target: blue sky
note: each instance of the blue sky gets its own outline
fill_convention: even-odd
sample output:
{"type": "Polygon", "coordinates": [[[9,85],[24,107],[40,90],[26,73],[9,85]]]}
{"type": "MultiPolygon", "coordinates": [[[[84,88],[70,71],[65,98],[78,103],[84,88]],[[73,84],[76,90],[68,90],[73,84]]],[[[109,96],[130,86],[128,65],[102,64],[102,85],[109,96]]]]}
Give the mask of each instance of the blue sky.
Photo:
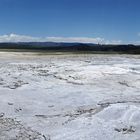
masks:
{"type": "Polygon", "coordinates": [[[16,37],[24,38],[25,39],[29,37],[33,39],[40,39],[45,40],[46,38],[51,40],[52,38],[57,41],[63,41],[63,37],[65,41],[71,41],[76,38],[76,41],[84,39],[85,40],[89,40],[93,38],[93,43],[95,39],[104,42],[113,42],[134,43],[139,42],[140,38],[140,0],[0,0],[0,41],[7,37],[11,38],[16,40],[16,37]]]}

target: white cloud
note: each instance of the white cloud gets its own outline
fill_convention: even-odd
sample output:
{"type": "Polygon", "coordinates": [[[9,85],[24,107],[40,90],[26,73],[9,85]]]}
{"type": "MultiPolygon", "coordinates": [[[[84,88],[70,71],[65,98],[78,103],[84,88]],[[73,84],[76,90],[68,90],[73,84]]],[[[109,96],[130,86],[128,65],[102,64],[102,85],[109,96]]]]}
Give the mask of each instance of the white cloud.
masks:
{"type": "Polygon", "coordinates": [[[112,41],[107,40],[103,43],[106,44],[122,44],[122,41],[120,40],[110,40],[112,41]]]}
{"type": "Polygon", "coordinates": [[[136,41],[133,43],[131,43],[129,44],[140,45],[140,41],[136,41]]]}
{"type": "Polygon", "coordinates": [[[98,36],[98,38],[94,38],[82,37],[47,37],[46,39],[47,41],[62,42],[74,42],[89,43],[101,43],[105,40],[103,38],[99,38],[98,36]]]}
{"type": "Polygon", "coordinates": [[[12,34],[8,35],[1,35],[0,38],[0,42],[27,42],[34,41],[38,41],[41,39],[34,37],[22,35],[12,34]]]}
{"type": "Polygon", "coordinates": [[[106,40],[103,38],[98,37],[94,38],[84,37],[43,37],[45,38],[41,37],[35,37],[23,35],[11,34],[9,35],[1,35],[0,38],[0,42],[71,42],[69,43],[73,42],[88,43],[93,43],[108,44],[119,44],[123,42],[120,40],[111,40],[113,41],[106,40]]]}

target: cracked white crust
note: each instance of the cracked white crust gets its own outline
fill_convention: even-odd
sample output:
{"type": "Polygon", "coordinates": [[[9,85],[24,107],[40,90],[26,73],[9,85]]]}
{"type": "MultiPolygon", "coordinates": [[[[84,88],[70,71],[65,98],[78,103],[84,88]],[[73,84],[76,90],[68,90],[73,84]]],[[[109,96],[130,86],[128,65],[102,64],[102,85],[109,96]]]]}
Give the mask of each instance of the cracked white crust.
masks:
{"type": "Polygon", "coordinates": [[[139,119],[140,113],[139,106],[140,108],[140,57],[132,55],[80,55],[45,55],[33,53],[11,53],[0,53],[0,111],[0,139],[9,140],[17,137],[22,140],[26,139],[28,140],[30,134],[32,139],[35,137],[50,140],[103,140],[136,140],[140,139],[139,132],[140,134],[140,123],[139,119]],[[20,124],[15,124],[20,121],[20,124]]]}

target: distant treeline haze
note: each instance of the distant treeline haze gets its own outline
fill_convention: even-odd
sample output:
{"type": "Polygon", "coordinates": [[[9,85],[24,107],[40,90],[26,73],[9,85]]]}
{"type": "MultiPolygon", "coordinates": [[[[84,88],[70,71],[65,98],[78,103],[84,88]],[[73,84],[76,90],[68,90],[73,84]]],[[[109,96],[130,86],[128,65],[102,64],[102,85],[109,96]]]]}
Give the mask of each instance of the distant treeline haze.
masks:
{"type": "Polygon", "coordinates": [[[98,44],[82,43],[63,43],[45,42],[27,42],[29,43],[23,42],[19,42],[21,43],[0,43],[0,49],[13,49],[36,50],[56,51],[67,52],[94,52],[101,53],[99,52],[106,53],[123,53],[136,54],[140,54],[140,46],[138,45],[130,45],[132,44],[124,45],[102,45],[98,44]]]}

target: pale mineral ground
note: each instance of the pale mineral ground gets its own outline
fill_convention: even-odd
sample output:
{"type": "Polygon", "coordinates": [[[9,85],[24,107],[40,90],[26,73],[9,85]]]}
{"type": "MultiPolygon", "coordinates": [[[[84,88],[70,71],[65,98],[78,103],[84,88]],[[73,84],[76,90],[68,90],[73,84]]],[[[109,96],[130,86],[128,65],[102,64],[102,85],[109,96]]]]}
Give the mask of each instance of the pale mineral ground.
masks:
{"type": "Polygon", "coordinates": [[[0,140],[140,140],[140,55],[96,54],[53,54],[22,52],[0,52],[0,140]]]}

